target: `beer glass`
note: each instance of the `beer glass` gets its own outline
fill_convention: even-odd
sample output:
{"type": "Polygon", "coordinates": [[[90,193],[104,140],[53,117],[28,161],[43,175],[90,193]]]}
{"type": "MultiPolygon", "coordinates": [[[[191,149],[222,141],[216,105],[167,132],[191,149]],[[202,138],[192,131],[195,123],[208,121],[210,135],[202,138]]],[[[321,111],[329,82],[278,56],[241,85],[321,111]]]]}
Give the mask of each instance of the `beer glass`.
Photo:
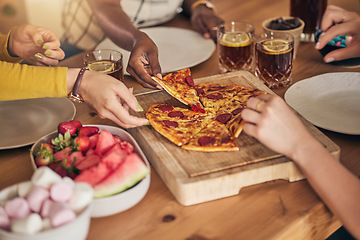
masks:
{"type": "Polygon", "coordinates": [[[289,86],[291,82],[291,77],[293,65],[294,43],[294,38],[291,34],[285,33],[272,32],[270,33],[264,33],[258,37],[255,46],[255,61],[256,65],[255,70],[255,75],[264,82],[265,85],[272,89],[276,89],[284,87],[289,86]]]}
{"type": "Polygon", "coordinates": [[[217,33],[217,40],[219,60],[219,64],[220,72],[222,73],[241,70],[246,70],[251,71],[252,67],[253,59],[253,53],[254,41],[253,37],[254,33],[254,25],[244,22],[229,22],[218,26],[217,33]]]}

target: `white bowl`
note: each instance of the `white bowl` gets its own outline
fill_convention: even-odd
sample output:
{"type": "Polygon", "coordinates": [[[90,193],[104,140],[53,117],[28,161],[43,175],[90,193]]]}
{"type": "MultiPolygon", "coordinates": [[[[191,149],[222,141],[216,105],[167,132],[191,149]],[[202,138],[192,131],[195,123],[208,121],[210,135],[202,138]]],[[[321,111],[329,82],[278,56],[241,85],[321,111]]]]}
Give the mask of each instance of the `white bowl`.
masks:
{"type": "MultiPolygon", "coordinates": [[[[91,212],[91,217],[102,217],[112,215],[126,210],[132,207],[142,200],[146,194],[149,188],[150,184],[150,173],[146,177],[134,186],[128,189],[123,192],[116,194],[112,196],[101,198],[97,198],[92,201],[91,212]]],[[[122,129],[117,127],[102,125],[83,125],[86,126],[94,126],[99,127],[100,131],[102,130],[106,130],[110,132],[114,135],[118,135],[121,139],[126,141],[130,143],[134,146],[134,152],[137,153],[144,162],[150,170],[150,165],[146,157],[137,143],[133,137],[129,133],[122,129]]],[[[48,139],[56,137],[58,134],[56,130],[35,142],[31,149],[30,155],[33,168],[35,169],[37,168],[34,157],[32,153],[37,147],[41,142],[47,142],[48,139]]]]}
{"type": "MultiPolygon", "coordinates": [[[[33,235],[25,235],[11,232],[0,229],[0,239],[3,240],[56,240],[73,239],[77,239],[81,240],[85,239],[88,233],[90,222],[91,205],[90,205],[85,209],[71,222],[59,227],[39,232],[33,235]]],[[[17,196],[17,183],[0,191],[0,202],[17,196]]]]}

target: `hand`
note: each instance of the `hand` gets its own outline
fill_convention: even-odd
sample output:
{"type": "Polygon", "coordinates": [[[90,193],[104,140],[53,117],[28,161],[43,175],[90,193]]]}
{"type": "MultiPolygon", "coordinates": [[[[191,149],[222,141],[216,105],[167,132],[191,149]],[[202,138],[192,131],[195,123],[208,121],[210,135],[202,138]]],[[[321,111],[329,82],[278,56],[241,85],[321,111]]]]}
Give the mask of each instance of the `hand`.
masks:
{"type": "MultiPolygon", "coordinates": [[[[136,98],[128,88],[120,81],[112,77],[102,73],[86,71],[80,86],[79,92],[87,104],[91,106],[98,114],[102,118],[106,118],[125,128],[131,128],[144,125],[149,122],[147,119],[134,116],[129,114],[129,108],[136,112],[143,111],[136,98]]],[[[73,72],[72,74],[77,76],[79,70],[69,69],[68,71],[72,72],[75,71],[75,75],[73,72]]]]}
{"type": "Polygon", "coordinates": [[[162,79],[161,72],[161,68],[158,59],[158,49],[154,42],[144,33],[142,33],[142,36],[136,40],[136,41],[130,56],[127,68],[127,72],[135,78],[143,87],[150,88],[157,88],[162,89],[153,79],[152,81],[151,75],[155,75],[162,79]]]}
{"type": "Polygon", "coordinates": [[[191,22],[194,28],[201,34],[206,38],[210,38],[214,40],[216,43],[217,39],[217,35],[216,30],[217,26],[225,22],[220,18],[210,9],[202,5],[199,5],[199,6],[195,8],[191,16],[191,22]]]}
{"type": "Polygon", "coordinates": [[[304,146],[301,146],[311,142],[313,138],[299,119],[285,102],[278,96],[267,94],[256,97],[250,98],[247,103],[247,108],[243,110],[242,115],[243,119],[246,121],[243,128],[244,132],[254,137],[271,149],[277,152],[284,154],[292,159],[297,159],[294,157],[297,152],[302,150],[304,146]]]}
{"type": "Polygon", "coordinates": [[[9,40],[9,51],[10,55],[19,57],[35,65],[57,65],[59,60],[63,59],[65,56],[64,52],[60,48],[60,42],[56,35],[52,32],[44,28],[28,24],[26,25],[21,25],[12,29],[9,40]]]}
{"type": "Polygon", "coordinates": [[[321,28],[323,32],[320,36],[319,40],[316,46],[316,49],[322,49],[329,41],[338,36],[343,35],[349,35],[346,41],[347,47],[337,50],[335,50],[327,54],[324,58],[324,62],[329,62],[352,58],[356,57],[360,57],[360,16],[354,12],[350,12],[343,9],[339,7],[333,5],[329,5],[326,10],[324,14],[322,19],[321,28]]]}

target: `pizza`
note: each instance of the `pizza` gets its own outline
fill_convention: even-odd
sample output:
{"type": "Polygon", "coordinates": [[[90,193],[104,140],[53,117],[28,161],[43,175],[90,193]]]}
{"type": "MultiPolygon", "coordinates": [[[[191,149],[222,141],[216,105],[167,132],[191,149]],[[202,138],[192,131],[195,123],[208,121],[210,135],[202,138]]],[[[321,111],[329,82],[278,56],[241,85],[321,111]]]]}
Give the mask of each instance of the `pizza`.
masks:
{"type": "Polygon", "coordinates": [[[162,135],[178,146],[184,149],[189,150],[208,152],[221,151],[238,151],[239,149],[236,143],[236,139],[240,134],[242,130],[244,122],[241,116],[242,111],[246,108],[247,100],[252,97],[267,93],[261,90],[235,85],[213,84],[201,84],[195,85],[191,77],[191,84],[187,83],[186,77],[192,76],[189,68],[165,75],[162,80],[157,80],[169,94],[191,108],[176,107],[164,104],[156,104],[150,107],[146,113],[146,117],[153,128],[162,135]]]}
{"type": "Polygon", "coordinates": [[[195,111],[204,112],[203,108],[200,102],[199,97],[194,87],[194,83],[189,67],[166,75],[161,79],[152,75],[152,79],[162,86],[170,95],[177,99],[184,104],[188,105],[195,111]]]}

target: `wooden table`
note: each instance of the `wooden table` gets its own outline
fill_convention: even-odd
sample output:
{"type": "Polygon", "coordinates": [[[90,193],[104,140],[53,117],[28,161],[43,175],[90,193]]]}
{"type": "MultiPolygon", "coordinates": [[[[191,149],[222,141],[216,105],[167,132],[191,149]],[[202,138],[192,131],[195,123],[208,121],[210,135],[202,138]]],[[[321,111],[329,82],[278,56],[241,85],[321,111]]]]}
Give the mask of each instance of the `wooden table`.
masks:
{"type": "MultiPolygon", "coordinates": [[[[150,188],[144,199],[136,206],[122,213],[107,217],[92,219],[88,240],[136,239],[185,239],[190,240],[223,239],[324,239],[341,226],[340,222],[334,217],[305,180],[292,183],[279,180],[253,186],[241,190],[238,195],[214,201],[186,207],[179,204],[172,195],[156,172],[152,171],[150,188]]],[[[221,17],[225,20],[243,20],[254,23],[257,33],[261,33],[261,22],[268,17],[289,15],[289,0],[255,0],[249,1],[227,0],[213,0],[221,17]]],[[[29,179],[33,171],[30,163],[29,146],[16,149],[0,150],[0,189],[12,184],[29,179]]],[[[320,74],[329,72],[360,71],[360,68],[346,68],[323,63],[321,55],[314,49],[314,44],[307,44],[301,43],[295,62],[293,76],[293,82],[320,74]]],[[[347,135],[320,129],[325,134],[341,147],[341,162],[356,175],[360,177],[360,136],[347,135]]],[[[216,52],[208,60],[203,63],[191,68],[194,77],[198,78],[218,74],[217,57],[216,52]]],[[[77,104],[77,113],[76,118],[86,124],[102,124],[115,125],[108,120],[104,120],[95,115],[91,115],[87,106],[77,104]]],[[[333,4],[359,12],[359,2],[355,0],[329,0],[329,4],[333,4]]],[[[178,16],[166,25],[179,27],[190,28],[189,22],[182,16],[178,16]]],[[[62,65],[77,67],[81,66],[81,54],[62,62],[62,65]]],[[[125,83],[137,89],[142,89],[140,85],[128,76],[125,83]]],[[[286,89],[274,91],[282,97],[286,89]]]]}

